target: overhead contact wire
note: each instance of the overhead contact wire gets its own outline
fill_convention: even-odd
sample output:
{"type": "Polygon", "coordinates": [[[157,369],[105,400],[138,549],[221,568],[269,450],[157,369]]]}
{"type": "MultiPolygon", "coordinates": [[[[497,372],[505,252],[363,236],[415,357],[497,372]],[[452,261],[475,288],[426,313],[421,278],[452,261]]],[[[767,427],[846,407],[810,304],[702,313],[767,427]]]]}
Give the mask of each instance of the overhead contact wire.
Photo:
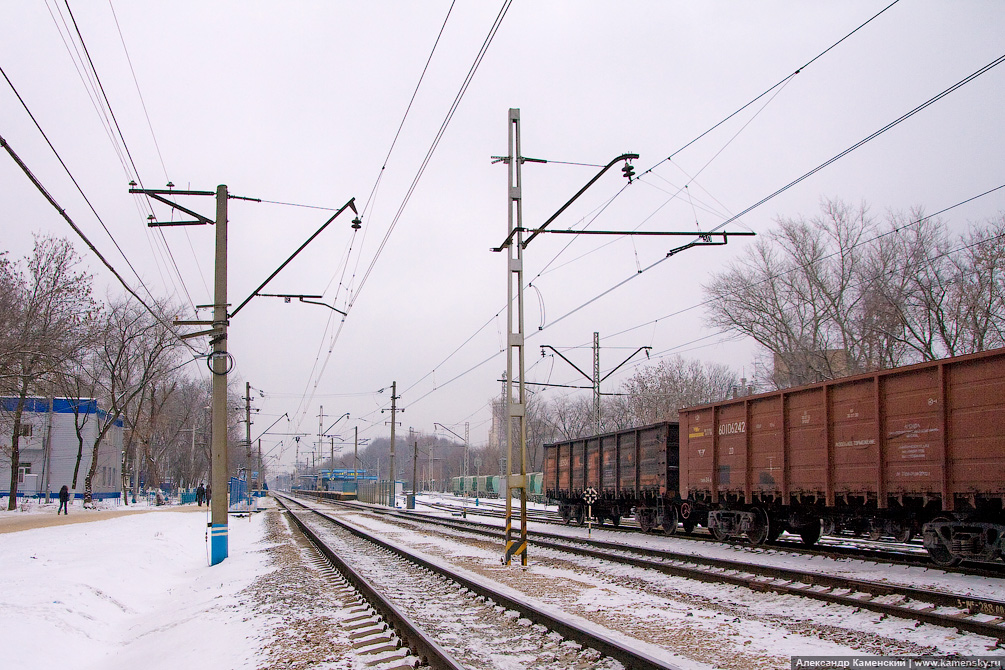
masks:
{"type": "Polygon", "coordinates": [[[640,174],[639,178],[650,172],[664,162],[668,161],[718,128],[778,87],[784,84],[829,52],[877,18],[900,1],[895,0],[830,46],[778,82],[696,137],[644,172],[640,174]]]}

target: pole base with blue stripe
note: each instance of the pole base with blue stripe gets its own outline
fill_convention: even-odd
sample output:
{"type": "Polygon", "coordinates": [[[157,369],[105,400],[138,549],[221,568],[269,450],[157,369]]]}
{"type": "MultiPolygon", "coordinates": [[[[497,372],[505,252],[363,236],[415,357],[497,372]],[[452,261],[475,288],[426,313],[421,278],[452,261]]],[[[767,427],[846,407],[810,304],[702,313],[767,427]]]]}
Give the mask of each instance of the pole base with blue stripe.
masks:
{"type": "Polygon", "coordinates": [[[211,539],[210,543],[211,555],[211,565],[216,565],[220,563],[228,557],[228,528],[227,524],[211,524],[211,539]]]}

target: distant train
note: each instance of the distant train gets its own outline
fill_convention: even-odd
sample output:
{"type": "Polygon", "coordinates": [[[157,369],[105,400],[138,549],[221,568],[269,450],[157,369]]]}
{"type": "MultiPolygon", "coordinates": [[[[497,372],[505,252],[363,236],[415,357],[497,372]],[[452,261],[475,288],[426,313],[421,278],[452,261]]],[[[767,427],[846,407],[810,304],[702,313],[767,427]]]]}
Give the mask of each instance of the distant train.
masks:
{"type": "Polygon", "coordinates": [[[593,516],[616,523],[631,512],[646,532],[662,527],[667,534],[704,525],[720,540],[743,536],[754,545],[775,540],[784,531],[794,532],[811,546],[822,535],[846,532],[905,541],[920,533],[934,563],[950,566],[964,560],[1002,560],[1005,542],[1005,348],[682,409],[679,424],[669,422],[545,446],[545,495],[557,502],[566,521],[582,521],[586,512],[585,491],[594,490],[593,516]]]}
{"type": "MultiPolygon", "coordinates": [[[[502,490],[505,478],[497,475],[485,476],[453,477],[451,481],[451,490],[455,495],[473,497],[477,496],[486,497],[498,497],[505,494],[502,490]]],[[[544,501],[543,487],[544,475],[540,472],[527,474],[528,482],[528,498],[537,501],[544,501]]]]}

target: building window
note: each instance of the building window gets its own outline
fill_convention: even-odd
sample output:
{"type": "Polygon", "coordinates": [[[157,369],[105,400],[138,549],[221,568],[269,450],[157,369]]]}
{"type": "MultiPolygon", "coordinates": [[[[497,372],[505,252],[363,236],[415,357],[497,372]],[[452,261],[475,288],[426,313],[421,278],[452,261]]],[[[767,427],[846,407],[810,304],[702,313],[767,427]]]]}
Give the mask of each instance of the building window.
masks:
{"type": "Polygon", "coordinates": [[[31,463],[21,463],[18,467],[18,481],[19,485],[24,483],[24,476],[31,473],[31,463]]]}
{"type": "Polygon", "coordinates": [[[33,434],[33,424],[22,424],[19,428],[19,436],[24,437],[31,437],[33,434]]]}

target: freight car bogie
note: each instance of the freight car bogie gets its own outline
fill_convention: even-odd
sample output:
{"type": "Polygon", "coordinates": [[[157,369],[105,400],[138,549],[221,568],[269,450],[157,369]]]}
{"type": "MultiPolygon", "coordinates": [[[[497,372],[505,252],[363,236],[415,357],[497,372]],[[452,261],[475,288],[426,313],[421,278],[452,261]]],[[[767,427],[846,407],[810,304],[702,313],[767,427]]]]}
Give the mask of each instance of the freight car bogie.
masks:
{"type": "Polygon", "coordinates": [[[934,563],[946,567],[956,565],[965,560],[990,562],[1005,558],[1005,524],[995,521],[966,519],[958,520],[949,516],[940,516],[923,525],[923,543],[934,563]]]}
{"type": "Polygon", "coordinates": [[[660,531],[667,535],[675,535],[683,524],[683,533],[691,534],[698,523],[700,515],[691,501],[682,501],[678,498],[671,499],[661,498],[649,499],[642,505],[635,508],[634,515],[642,531],[648,533],[660,531]]]}
{"type": "Polygon", "coordinates": [[[708,526],[712,536],[721,541],[726,541],[734,537],[745,536],[751,544],[757,546],[777,538],[781,531],[781,523],[766,507],[755,506],[745,510],[727,509],[713,510],[708,513],[708,526]]]}
{"type": "Polygon", "coordinates": [[[721,541],[726,541],[742,537],[755,546],[776,541],[784,530],[799,536],[805,546],[812,546],[819,540],[822,531],[821,518],[813,508],[771,506],[763,505],[736,507],[725,506],[708,512],[708,527],[713,537],[721,541]]]}
{"type": "Polygon", "coordinates": [[[822,518],[824,535],[837,537],[848,535],[867,538],[874,541],[889,539],[901,543],[908,543],[920,530],[920,524],[916,515],[912,512],[899,513],[895,511],[889,516],[856,514],[838,511],[834,511],[822,518]]]}
{"type": "Polygon", "coordinates": [[[572,502],[561,502],[559,505],[559,513],[566,525],[573,524],[580,526],[584,524],[586,512],[584,504],[572,502]]]}
{"type": "Polygon", "coordinates": [[[580,497],[559,499],[558,511],[565,524],[584,525],[588,518],[588,512],[592,514],[592,518],[597,525],[602,525],[609,520],[614,527],[619,526],[623,513],[621,505],[617,500],[609,499],[601,499],[589,505],[580,497]]]}

